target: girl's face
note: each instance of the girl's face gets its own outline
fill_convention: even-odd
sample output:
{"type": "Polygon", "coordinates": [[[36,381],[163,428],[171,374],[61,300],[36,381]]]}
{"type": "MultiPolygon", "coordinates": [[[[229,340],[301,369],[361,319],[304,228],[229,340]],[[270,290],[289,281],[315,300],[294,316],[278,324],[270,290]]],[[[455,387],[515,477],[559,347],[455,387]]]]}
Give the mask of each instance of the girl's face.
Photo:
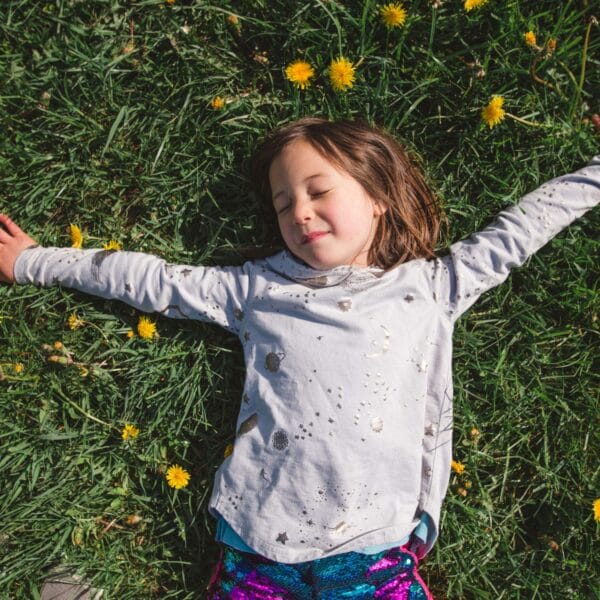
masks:
{"type": "Polygon", "coordinates": [[[307,140],[297,139],[286,146],[270,165],[269,176],[273,202],[282,236],[289,251],[315,269],[324,270],[343,265],[368,266],[368,253],[374,238],[379,218],[385,211],[385,207],[375,202],[354,178],[328,161],[307,140]]]}

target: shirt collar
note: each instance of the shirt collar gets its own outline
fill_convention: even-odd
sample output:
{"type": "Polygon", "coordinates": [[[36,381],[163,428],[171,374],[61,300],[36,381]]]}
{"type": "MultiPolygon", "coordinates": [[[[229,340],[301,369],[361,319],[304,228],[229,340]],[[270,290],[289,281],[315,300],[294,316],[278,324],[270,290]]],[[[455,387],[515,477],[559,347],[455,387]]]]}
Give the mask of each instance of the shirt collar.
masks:
{"type": "Polygon", "coordinates": [[[316,270],[297,258],[287,250],[283,250],[265,259],[271,269],[284,277],[312,288],[322,288],[340,285],[345,288],[363,289],[375,283],[385,273],[384,269],[376,267],[360,267],[345,265],[323,270],[316,270]]]}

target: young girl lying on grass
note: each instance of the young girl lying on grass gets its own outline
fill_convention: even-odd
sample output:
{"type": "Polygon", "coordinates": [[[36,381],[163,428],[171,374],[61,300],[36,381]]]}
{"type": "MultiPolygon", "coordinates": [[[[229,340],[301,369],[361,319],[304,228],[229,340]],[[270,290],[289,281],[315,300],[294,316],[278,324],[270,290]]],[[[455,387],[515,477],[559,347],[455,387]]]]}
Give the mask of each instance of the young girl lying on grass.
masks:
{"type": "Polygon", "coordinates": [[[416,567],[438,537],[440,509],[448,485],[452,452],[452,334],[455,321],[487,290],[503,282],[512,267],[518,266],[566,226],[600,201],[600,155],[580,171],[551,180],[499,214],[492,225],[451,246],[448,256],[434,255],[442,214],[422,176],[400,145],[383,131],[358,122],[305,118],[271,133],[257,150],[251,169],[254,187],[271,209],[286,250],[236,267],[175,266],[153,256],[134,252],[40,247],[6,215],[0,215],[0,278],[6,282],[61,285],[106,298],[119,299],[139,309],[172,317],[213,321],[240,337],[247,369],[233,452],[218,469],[209,508],[218,521],[217,538],[223,550],[208,591],[208,598],[369,598],[422,599],[431,597],[416,567]]]}

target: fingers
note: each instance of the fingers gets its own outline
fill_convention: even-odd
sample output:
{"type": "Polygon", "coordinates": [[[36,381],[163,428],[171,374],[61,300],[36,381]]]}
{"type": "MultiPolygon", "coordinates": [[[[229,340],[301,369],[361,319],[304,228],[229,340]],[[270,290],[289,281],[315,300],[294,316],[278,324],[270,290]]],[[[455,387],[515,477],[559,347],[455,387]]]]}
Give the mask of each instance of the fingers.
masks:
{"type": "Polygon", "coordinates": [[[16,223],[7,215],[0,213],[0,222],[13,237],[19,233],[23,233],[16,223]]]}
{"type": "Polygon", "coordinates": [[[8,234],[4,229],[0,228],[0,243],[6,243],[12,239],[14,238],[8,234]]]}

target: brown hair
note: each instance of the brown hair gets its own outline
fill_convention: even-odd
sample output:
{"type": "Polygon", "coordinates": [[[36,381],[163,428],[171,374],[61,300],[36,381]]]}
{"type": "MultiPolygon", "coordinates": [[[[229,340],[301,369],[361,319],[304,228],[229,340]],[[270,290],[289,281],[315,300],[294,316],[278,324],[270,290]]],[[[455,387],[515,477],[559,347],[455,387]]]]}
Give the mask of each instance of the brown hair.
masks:
{"type": "Polygon", "coordinates": [[[360,120],[343,120],[335,122],[315,117],[306,117],[279,128],[266,136],[253,155],[249,164],[249,178],[262,207],[272,249],[286,247],[279,231],[276,214],[272,202],[272,192],[269,179],[269,169],[272,162],[290,142],[300,139],[307,141],[324,157],[358,181],[372,198],[388,207],[379,220],[375,237],[368,256],[369,264],[387,269],[415,258],[435,258],[434,249],[439,237],[441,222],[447,223],[446,216],[415,162],[398,142],[381,129],[360,120]]]}

